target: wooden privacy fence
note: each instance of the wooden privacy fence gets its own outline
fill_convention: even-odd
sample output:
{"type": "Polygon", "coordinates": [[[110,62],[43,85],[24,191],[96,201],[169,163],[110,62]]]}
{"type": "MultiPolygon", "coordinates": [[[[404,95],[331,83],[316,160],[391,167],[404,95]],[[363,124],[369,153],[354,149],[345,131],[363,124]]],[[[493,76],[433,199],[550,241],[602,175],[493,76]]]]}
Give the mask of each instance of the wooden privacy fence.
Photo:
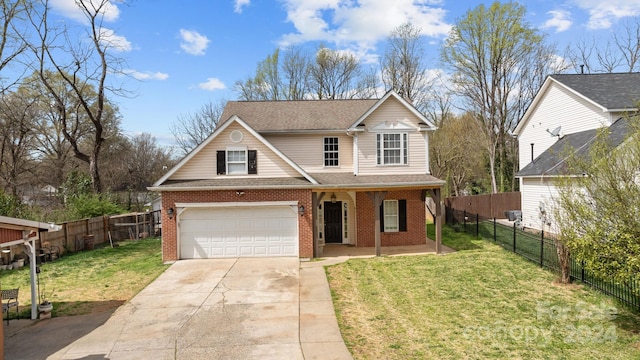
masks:
{"type": "Polygon", "coordinates": [[[477,214],[482,217],[489,218],[506,218],[505,211],[514,210],[521,210],[521,192],[509,192],[507,193],[500,193],[468,196],[450,197],[445,199],[445,205],[447,209],[454,209],[458,211],[462,211],[473,214],[477,214]]]}
{"type": "Polygon", "coordinates": [[[102,216],[93,218],[61,223],[62,230],[53,232],[45,232],[41,233],[41,243],[49,242],[51,245],[56,246],[63,252],[77,252],[82,250],[91,249],[96,245],[106,243],[113,241],[144,238],[155,235],[159,224],[159,211],[154,212],[134,213],[121,215],[107,216],[102,216]]]}

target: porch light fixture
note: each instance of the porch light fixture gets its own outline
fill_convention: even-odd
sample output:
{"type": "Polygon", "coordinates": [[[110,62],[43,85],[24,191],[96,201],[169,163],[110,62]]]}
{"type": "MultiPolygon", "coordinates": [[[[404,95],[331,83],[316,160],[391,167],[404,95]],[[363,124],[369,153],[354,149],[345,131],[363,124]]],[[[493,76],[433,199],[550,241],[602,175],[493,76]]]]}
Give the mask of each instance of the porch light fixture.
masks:
{"type": "Polygon", "coordinates": [[[330,200],[331,198],[331,203],[336,203],[336,198],[337,200],[335,193],[332,193],[331,197],[330,200]]]}
{"type": "Polygon", "coordinates": [[[300,205],[298,209],[298,212],[300,216],[304,216],[305,210],[305,209],[304,205],[300,205]]]}
{"type": "Polygon", "coordinates": [[[168,214],[169,219],[173,219],[174,211],[174,209],[173,208],[169,208],[167,211],[167,216],[168,214]]]}
{"type": "Polygon", "coordinates": [[[239,191],[236,191],[237,196],[242,196],[246,193],[245,192],[241,190],[237,190],[239,191]]]}

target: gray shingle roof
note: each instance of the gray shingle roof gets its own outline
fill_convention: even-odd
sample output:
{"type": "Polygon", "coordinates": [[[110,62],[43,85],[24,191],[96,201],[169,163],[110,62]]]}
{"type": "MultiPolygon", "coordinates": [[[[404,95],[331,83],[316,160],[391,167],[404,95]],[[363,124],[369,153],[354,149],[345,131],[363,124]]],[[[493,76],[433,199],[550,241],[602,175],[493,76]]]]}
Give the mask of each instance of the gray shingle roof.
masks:
{"type": "MultiPolygon", "coordinates": [[[[515,177],[546,176],[571,175],[570,171],[576,172],[579,170],[573,169],[568,169],[567,159],[573,152],[576,156],[588,159],[591,146],[599,135],[599,129],[594,129],[566,135],[517,173],[515,177]]],[[[624,141],[629,133],[629,129],[628,122],[621,117],[609,127],[609,142],[611,146],[616,147],[624,141]]]]}
{"type": "Polygon", "coordinates": [[[375,105],[378,100],[374,99],[359,99],[357,100],[312,100],[290,101],[229,101],[226,106],[221,117],[221,124],[233,116],[236,115],[254,129],[259,132],[267,131],[300,130],[345,130],[368,110],[375,105]]]}
{"type": "Polygon", "coordinates": [[[637,103],[640,99],[640,73],[604,73],[600,74],[563,74],[549,75],[554,79],[609,110],[636,109],[637,103]]]}

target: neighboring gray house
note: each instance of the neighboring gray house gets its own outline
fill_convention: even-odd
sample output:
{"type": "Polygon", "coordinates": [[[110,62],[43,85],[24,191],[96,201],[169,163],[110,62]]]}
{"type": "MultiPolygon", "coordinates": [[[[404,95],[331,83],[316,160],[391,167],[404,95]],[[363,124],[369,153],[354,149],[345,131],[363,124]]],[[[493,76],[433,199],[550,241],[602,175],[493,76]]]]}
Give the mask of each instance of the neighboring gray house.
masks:
{"type": "Polygon", "coordinates": [[[640,98],[640,73],[610,73],[608,74],[565,74],[548,76],[529,108],[518,124],[514,132],[519,142],[519,158],[520,170],[516,175],[520,183],[522,214],[522,226],[542,230],[546,219],[548,230],[554,231],[555,227],[550,212],[558,192],[555,182],[560,175],[567,175],[566,160],[567,148],[586,155],[600,128],[610,127],[610,140],[615,146],[624,139],[627,129],[627,124],[623,117],[638,111],[637,103],[640,98]]]}

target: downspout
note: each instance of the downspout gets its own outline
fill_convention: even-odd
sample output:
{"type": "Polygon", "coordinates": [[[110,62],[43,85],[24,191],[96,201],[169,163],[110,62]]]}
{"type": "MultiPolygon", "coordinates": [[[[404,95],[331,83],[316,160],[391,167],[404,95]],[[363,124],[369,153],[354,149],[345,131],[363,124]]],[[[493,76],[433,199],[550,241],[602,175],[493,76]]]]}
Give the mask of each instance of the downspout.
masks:
{"type": "Polygon", "coordinates": [[[350,133],[348,129],[345,134],[353,139],[353,172],[355,176],[357,176],[359,172],[358,149],[358,136],[355,135],[355,131],[354,133],[350,133]]]}

